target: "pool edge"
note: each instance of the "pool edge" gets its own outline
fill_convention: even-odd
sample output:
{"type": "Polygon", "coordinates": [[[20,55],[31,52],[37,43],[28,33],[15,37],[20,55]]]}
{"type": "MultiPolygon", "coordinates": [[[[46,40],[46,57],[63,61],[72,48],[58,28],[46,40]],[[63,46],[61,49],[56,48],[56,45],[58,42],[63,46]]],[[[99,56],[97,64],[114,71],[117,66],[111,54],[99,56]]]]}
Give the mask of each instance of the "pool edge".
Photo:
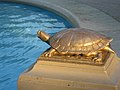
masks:
{"type": "Polygon", "coordinates": [[[42,8],[57,14],[64,18],[65,19],[73,25],[73,27],[80,27],[80,21],[78,17],[73,14],[73,13],[66,9],[62,7],[61,7],[58,5],[53,4],[49,2],[36,0],[32,1],[34,0],[28,0],[30,1],[24,0],[13,0],[15,1],[9,0],[0,0],[0,2],[11,2],[25,4],[34,6],[42,8]]]}

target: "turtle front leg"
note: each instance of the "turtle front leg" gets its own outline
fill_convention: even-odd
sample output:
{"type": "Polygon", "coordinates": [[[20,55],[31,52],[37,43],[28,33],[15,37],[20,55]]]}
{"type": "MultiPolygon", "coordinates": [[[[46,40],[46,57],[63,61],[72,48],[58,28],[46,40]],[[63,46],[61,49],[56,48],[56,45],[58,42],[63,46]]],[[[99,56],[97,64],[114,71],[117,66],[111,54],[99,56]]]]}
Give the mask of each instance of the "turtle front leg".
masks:
{"type": "Polygon", "coordinates": [[[51,57],[57,53],[57,51],[55,49],[51,48],[45,52],[44,53],[43,55],[46,57],[51,57]]]}
{"type": "Polygon", "coordinates": [[[103,59],[102,54],[102,52],[98,52],[98,53],[93,59],[94,63],[102,63],[102,57],[103,59]]]}
{"type": "Polygon", "coordinates": [[[94,52],[90,53],[91,59],[92,62],[97,63],[102,63],[102,52],[100,51],[96,52],[94,52]]]}

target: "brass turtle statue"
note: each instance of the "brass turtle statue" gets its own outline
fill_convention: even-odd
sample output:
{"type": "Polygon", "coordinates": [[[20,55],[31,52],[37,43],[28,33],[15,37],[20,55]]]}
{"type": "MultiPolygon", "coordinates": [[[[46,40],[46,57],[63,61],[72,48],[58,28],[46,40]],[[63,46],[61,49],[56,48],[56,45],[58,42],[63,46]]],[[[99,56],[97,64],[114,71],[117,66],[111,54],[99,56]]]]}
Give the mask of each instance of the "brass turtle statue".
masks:
{"type": "Polygon", "coordinates": [[[71,29],[66,29],[59,32],[58,32],[52,36],[51,36],[48,34],[42,31],[38,31],[37,33],[39,38],[50,45],[51,47],[48,51],[44,53],[44,56],[49,57],[51,57],[56,54],[62,55],[66,55],[66,54],[70,56],[76,55],[80,55],[82,57],[93,57],[93,60],[99,61],[99,63],[102,59],[102,51],[106,51],[114,53],[114,52],[110,47],[110,43],[112,40],[112,38],[108,37],[104,36],[106,35],[100,34],[92,30],[87,29],[83,28],[69,28],[71,29]]]}

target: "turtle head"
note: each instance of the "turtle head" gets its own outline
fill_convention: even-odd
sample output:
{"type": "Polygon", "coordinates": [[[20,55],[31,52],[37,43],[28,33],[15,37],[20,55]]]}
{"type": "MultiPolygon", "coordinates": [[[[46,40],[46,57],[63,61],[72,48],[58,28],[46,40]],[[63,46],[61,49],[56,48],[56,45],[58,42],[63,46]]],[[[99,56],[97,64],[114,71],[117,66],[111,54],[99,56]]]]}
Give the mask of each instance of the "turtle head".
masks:
{"type": "Polygon", "coordinates": [[[39,31],[37,32],[38,38],[40,38],[42,41],[47,42],[51,36],[43,31],[39,31]]]}

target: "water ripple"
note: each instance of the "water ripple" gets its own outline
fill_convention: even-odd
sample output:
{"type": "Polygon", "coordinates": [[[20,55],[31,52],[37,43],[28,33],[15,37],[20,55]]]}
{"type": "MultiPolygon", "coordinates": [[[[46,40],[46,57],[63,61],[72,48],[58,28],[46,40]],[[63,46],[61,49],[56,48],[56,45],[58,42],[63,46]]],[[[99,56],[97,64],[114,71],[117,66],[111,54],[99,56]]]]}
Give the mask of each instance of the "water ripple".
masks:
{"type": "Polygon", "coordinates": [[[61,17],[53,13],[47,11],[43,9],[25,5],[21,4],[11,3],[0,2],[0,90],[17,90],[17,81],[18,77],[20,74],[21,73],[32,64],[34,63],[41,53],[49,47],[50,46],[38,39],[36,33],[39,29],[44,31],[52,35],[57,32],[63,29],[72,27],[70,23],[69,23],[61,17]]]}

